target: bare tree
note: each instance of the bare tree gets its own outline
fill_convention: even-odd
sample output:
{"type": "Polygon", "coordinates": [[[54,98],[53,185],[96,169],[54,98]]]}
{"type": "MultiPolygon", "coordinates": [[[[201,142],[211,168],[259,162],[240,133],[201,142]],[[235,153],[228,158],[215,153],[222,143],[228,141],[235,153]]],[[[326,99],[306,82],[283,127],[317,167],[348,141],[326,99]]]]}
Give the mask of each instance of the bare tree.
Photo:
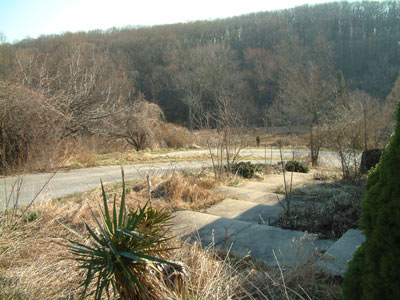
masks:
{"type": "Polygon", "coordinates": [[[218,134],[208,140],[208,143],[216,177],[225,172],[225,167],[229,171],[232,163],[238,156],[242,144],[234,133],[241,127],[243,116],[247,106],[243,105],[241,92],[242,82],[238,66],[238,60],[235,53],[229,46],[222,43],[210,43],[187,49],[181,46],[174,55],[175,63],[174,81],[176,86],[182,93],[183,100],[188,107],[189,128],[216,129],[218,134]]]}
{"type": "Polygon", "coordinates": [[[182,96],[182,100],[186,104],[188,113],[187,120],[188,118],[188,126],[191,131],[193,131],[194,127],[202,127],[203,120],[202,115],[204,117],[202,101],[204,90],[204,79],[203,64],[207,54],[206,47],[202,46],[198,46],[193,48],[187,48],[181,43],[171,55],[171,62],[170,69],[173,83],[182,96]]]}
{"type": "Polygon", "coordinates": [[[279,125],[294,126],[306,126],[308,129],[309,139],[310,155],[311,161],[314,166],[318,164],[319,152],[324,140],[325,134],[321,129],[323,124],[329,117],[329,112],[337,98],[337,83],[333,75],[333,71],[331,67],[332,53],[330,45],[324,38],[321,37],[316,39],[311,47],[304,47],[300,41],[294,38],[287,42],[282,43],[276,50],[286,59],[281,61],[279,76],[280,86],[280,91],[272,106],[268,108],[270,120],[279,125]]]}
{"type": "Polygon", "coordinates": [[[63,137],[74,135],[83,132],[90,132],[92,125],[100,119],[107,118],[119,112],[120,104],[125,102],[130,97],[131,89],[126,72],[123,67],[123,56],[117,63],[112,60],[107,50],[96,47],[77,36],[67,35],[55,47],[55,51],[51,53],[44,53],[33,50],[20,50],[16,53],[14,78],[22,84],[43,94],[48,100],[48,104],[52,106],[60,118],[64,120],[65,128],[63,137]]]}
{"type": "Polygon", "coordinates": [[[205,88],[206,96],[212,101],[203,103],[204,106],[203,111],[206,117],[207,125],[216,128],[218,133],[217,139],[212,142],[209,140],[209,147],[215,173],[217,177],[221,176],[225,171],[230,172],[232,164],[236,161],[242,148],[246,146],[246,141],[243,140],[243,136],[240,134],[243,127],[243,117],[246,112],[246,107],[243,103],[243,99],[241,93],[241,83],[242,79],[238,67],[237,60],[235,54],[231,48],[222,44],[213,44],[207,46],[203,63],[202,72],[203,84],[205,88]],[[211,146],[215,147],[216,151],[211,151],[211,146]]]}
{"type": "Polygon", "coordinates": [[[0,45],[7,43],[7,38],[1,31],[0,34],[0,45]]]}
{"type": "Polygon", "coordinates": [[[375,148],[379,143],[377,139],[383,135],[379,132],[383,130],[382,107],[376,99],[364,92],[360,91],[353,91],[345,94],[341,100],[337,102],[335,107],[330,111],[330,120],[324,124],[326,130],[329,134],[326,140],[326,145],[336,150],[340,159],[343,179],[348,180],[354,180],[358,178],[359,174],[359,155],[361,151],[373,147],[375,148]]]}
{"type": "Polygon", "coordinates": [[[335,96],[335,82],[331,79],[325,79],[320,67],[313,62],[309,61],[306,65],[301,68],[288,68],[283,75],[282,90],[279,97],[271,108],[275,118],[281,117],[286,124],[291,126],[306,125],[308,129],[311,161],[314,166],[318,164],[319,152],[324,140],[325,132],[321,130],[322,126],[325,121],[330,110],[334,106],[335,96]]]}

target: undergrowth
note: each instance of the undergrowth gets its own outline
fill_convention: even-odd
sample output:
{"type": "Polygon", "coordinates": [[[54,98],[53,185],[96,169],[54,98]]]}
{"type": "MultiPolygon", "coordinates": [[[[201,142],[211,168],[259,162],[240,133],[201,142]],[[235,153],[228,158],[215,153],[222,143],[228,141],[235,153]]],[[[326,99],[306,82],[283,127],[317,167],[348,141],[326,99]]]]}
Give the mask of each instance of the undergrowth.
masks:
{"type": "MultiPolygon", "coordinates": [[[[101,188],[78,196],[66,199],[42,202],[34,206],[27,214],[31,215],[36,214],[34,218],[22,218],[14,228],[0,228],[0,300],[16,300],[35,299],[39,300],[68,299],[78,299],[83,289],[79,286],[85,277],[85,272],[79,269],[79,264],[74,261],[66,249],[57,243],[64,239],[76,240],[76,236],[58,223],[60,222],[84,236],[89,236],[82,221],[91,226],[95,225],[90,210],[101,198],[101,188]]],[[[170,260],[181,263],[185,270],[185,287],[181,289],[171,289],[169,285],[156,276],[148,276],[148,282],[154,286],[154,294],[160,299],[269,299],[273,300],[284,299],[324,299],[329,300],[340,299],[340,281],[320,272],[311,264],[300,265],[282,268],[270,268],[246,258],[240,259],[224,254],[218,253],[212,248],[204,249],[197,243],[192,244],[174,239],[169,242],[172,248],[177,248],[171,252],[170,260]]],[[[189,176],[176,173],[162,178],[153,178],[151,184],[151,205],[156,208],[163,208],[172,211],[183,207],[200,208],[213,202],[214,196],[203,192],[216,184],[201,176],[189,176]]],[[[137,181],[126,186],[126,205],[134,209],[147,201],[146,183],[137,181]]],[[[96,286],[90,285],[85,299],[91,299],[96,286]]],[[[106,193],[113,192],[120,189],[113,186],[107,186],[106,193]]],[[[117,195],[116,202],[118,207],[121,195],[117,195]]],[[[99,218],[99,212],[94,209],[94,214],[99,218]]]]}
{"type": "Polygon", "coordinates": [[[290,215],[282,214],[276,225],[283,228],[316,233],[323,238],[331,238],[335,239],[340,237],[349,229],[358,227],[361,208],[361,202],[364,192],[364,183],[359,183],[355,184],[341,181],[335,181],[331,182],[324,182],[292,189],[292,199],[297,201],[292,202],[292,209],[290,215]]]}
{"type": "MultiPolygon", "coordinates": [[[[79,286],[85,276],[84,271],[79,271],[77,263],[73,261],[65,248],[55,243],[63,238],[74,239],[74,235],[68,230],[59,225],[57,221],[62,222],[82,234],[87,236],[82,221],[92,223],[88,204],[93,205],[95,201],[89,199],[81,203],[75,202],[67,202],[62,205],[51,201],[40,204],[41,215],[34,222],[22,223],[14,230],[0,232],[0,300],[11,299],[20,300],[35,299],[39,300],[68,299],[78,299],[82,290],[79,286]]],[[[176,240],[171,241],[171,247],[176,248],[171,255],[171,261],[183,263],[185,270],[185,287],[181,292],[171,289],[154,275],[147,280],[153,284],[158,299],[269,299],[275,300],[282,299],[340,299],[340,282],[334,278],[318,272],[313,265],[300,265],[293,268],[287,268],[283,269],[266,267],[247,259],[240,260],[228,255],[222,255],[211,249],[203,249],[198,243],[190,244],[176,240]]],[[[96,286],[89,286],[87,299],[91,299],[96,286]]],[[[131,200],[128,205],[135,205],[131,200]]]]}

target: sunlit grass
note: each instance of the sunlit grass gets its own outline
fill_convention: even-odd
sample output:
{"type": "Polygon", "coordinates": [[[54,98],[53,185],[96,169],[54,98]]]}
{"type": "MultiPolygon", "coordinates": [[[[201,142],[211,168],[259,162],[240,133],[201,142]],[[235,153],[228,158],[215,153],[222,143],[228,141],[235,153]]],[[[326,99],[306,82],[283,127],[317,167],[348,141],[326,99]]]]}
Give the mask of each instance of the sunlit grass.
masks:
{"type": "Polygon", "coordinates": [[[183,149],[164,149],[136,151],[133,150],[124,152],[117,152],[102,154],[77,154],[65,164],[61,167],[71,169],[87,167],[106,166],[125,164],[156,163],[173,162],[186,161],[205,160],[209,159],[209,155],[201,152],[183,156],[175,155],[168,156],[164,154],[186,151],[190,151],[194,149],[183,149]]]}

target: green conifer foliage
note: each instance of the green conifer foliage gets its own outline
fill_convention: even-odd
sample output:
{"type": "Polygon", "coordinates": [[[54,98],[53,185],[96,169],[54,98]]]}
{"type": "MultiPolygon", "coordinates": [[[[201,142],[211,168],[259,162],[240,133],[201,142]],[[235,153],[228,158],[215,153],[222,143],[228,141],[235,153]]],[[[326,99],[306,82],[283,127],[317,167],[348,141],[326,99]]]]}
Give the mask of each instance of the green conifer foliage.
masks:
{"type": "Polygon", "coordinates": [[[366,237],[366,241],[356,252],[345,275],[343,287],[343,295],[345,300],[365,299],[372,300],[387,300],[400,299],[400,102],[397,111],[397,124],[394,134],[377,167],[371,173],[368,179],[366,196],[363,201],[360,224],[366,237]]]}

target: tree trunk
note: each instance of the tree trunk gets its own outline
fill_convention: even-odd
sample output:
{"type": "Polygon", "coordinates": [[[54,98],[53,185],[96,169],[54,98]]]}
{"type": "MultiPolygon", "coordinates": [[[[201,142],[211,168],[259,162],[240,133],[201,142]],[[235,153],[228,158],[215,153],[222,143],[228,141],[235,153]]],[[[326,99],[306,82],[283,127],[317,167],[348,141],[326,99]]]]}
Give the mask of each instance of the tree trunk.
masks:
{"type": "Polygon", "coordinates": [[[312,166],[316,166],[318,165],[319,151],[319,140],[315,141],[314,130],[312,123],[309,127],[310,141],[310,151],[312,166]]]}
{"type": "Polygon", "coordinates": [[[192,111],[192,106],[190,103],[188,106],[188,126],[190,131],[193,132],[193,126],[192,111]]]}

